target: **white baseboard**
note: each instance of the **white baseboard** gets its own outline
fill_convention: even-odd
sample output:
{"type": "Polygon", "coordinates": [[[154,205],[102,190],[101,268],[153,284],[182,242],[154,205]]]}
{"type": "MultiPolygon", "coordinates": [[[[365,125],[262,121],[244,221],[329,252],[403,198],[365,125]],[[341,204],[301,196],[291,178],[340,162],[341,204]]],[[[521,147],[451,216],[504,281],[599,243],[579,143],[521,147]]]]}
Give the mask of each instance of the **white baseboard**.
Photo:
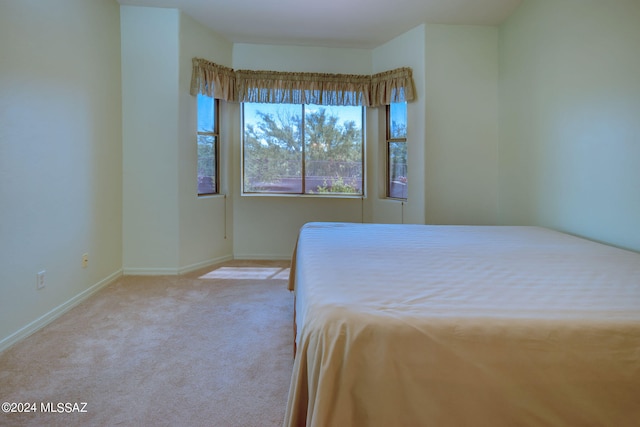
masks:
{"type": "Polygon", "coordinates": [[[214,259],[197,263],[192,264],[188,266],[180,268],[178,271],[178,274],[184,274],[207,267],[222,263],[227,261],[234,260],[233,256],[229,255],[227,256],[221,257],[214,259]]]}
{"type": "Polygon", "coordinates": [[[138,275],[151,276],[158,275],[156,276],[165,275],[178,275],[178,268],[123,268],[123,275],[138,275]]]}
{"type": "Polygon", "coordinates": [[[27,337],[48,324],[98,291],[122,276],[122,270],[118,270],[99,282],[62,304],[0,341],[0,353],[19,341],[27,337]]]}
{"type": "Polygon", "coordinates": [[[124,268],[123,273],[125,275],[144,275],[148,276],[161,275],[181,275],[203,268],[224,262],[234,259],[231,255],[221,257],[203,261],[179,268],[124,268]]]}
{"type": "Polygon", "coordinates": [[[238,260],[265,260],[272,261],[291,260],[293,254],[283,254],[279,255],[269,254],[236,254],[233,259],[238,260]]]}

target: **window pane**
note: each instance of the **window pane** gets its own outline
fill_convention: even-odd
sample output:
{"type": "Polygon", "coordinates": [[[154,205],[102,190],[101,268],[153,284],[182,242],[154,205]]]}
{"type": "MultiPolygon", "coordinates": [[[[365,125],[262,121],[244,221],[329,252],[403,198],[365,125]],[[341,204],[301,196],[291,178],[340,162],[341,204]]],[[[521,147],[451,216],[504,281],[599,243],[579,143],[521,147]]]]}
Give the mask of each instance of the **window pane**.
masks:
{"type": "Polygon", "coordinates": [[[306,193],[321,193],[362,194],[363,163],[362,158],[363,149],[362,128],[362,107],[354,106],[328,106],[306,105],[305,110],[305,181],[306,193]]]}
{"type": "Polygon", "coordinates": [[[402,103],[394,103],[390,104],[390,138],[394,139],[397,138],[407,138],[407,106],[406,101],[402,103]]]}
{"type": "Polygon", "coordinates": [[[407,198],[407,146],[406,142],[389,142],[389,197],[405,199],[407,198]]]}
{"type": "Polygon", "coordinates": [[[198,94],[197,99],[198,104],[197,109],[198,114],[197,121],[197,132],[216,132],[214,119],[215,117],[215,100],[211,97],[204,95],[198,94]]]}
{"type": "Polygon", "coordinates": [[[302,193],[302,139],[301,135],[302,127],[302,106],[287,104],[266,104],[244,103],[244,148],[243,152],[244,170],[244,192],[302,193]]]}
{"type": "Polygon", "coordinates": [[[198,194],[212,194],[216,193],[216,175],[215,171],[216,163],[216,151],[215,149],[217,137],[208,135],[198,135],[198,194]]]}

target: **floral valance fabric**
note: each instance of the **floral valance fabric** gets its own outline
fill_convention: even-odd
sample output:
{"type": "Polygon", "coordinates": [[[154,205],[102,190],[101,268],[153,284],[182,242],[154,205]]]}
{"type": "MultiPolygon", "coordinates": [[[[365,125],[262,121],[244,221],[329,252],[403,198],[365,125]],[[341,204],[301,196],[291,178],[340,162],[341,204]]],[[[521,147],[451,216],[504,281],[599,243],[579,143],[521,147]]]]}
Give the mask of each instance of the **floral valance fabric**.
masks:
{"type": "Polygon", "coordinates": [[[376,107],[396,102],[411,101],[415,99],[415,88],[411,69],[406,67],[371,75],[279,72],[269,71],[234,70],[200,58],[193,58],[193,70],[191,84],[191,94],[195,95],[199,93],[232,102],[280,103],[358,106],[376,107]]]}

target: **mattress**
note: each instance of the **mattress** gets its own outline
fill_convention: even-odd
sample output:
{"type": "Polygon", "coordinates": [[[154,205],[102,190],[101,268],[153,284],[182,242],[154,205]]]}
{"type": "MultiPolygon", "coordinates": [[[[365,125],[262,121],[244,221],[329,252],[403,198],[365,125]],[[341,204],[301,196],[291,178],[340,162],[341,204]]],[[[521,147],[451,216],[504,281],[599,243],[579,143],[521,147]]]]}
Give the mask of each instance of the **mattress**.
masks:
{"type": "Polygon", "coordinates": [[[295,293],[296,352],[284,426],[421,426],[638,425],[640,418],[640,254],[538,227],[393,225],[334,223],[308,223],[301,229],[292,263],[290,287],[295,293]]]}

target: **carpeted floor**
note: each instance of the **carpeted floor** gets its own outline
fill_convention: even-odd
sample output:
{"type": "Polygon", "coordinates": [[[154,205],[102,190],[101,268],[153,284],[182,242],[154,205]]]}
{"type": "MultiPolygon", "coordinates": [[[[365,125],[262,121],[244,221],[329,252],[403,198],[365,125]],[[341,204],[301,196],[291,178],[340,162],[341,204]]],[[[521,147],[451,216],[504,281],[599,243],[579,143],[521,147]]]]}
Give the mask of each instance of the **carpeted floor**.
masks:
{"type": "Polygon", "coordinates": [[[0,401],[35,404],[38,413],[0,413],[0,425],[19,426],[146,426],[280,426],[283,420],[292,366],[292,342],[293,296],[287,289],[288,263],[236,261],[179,277],[123,277],[42,329],[0,354],[0,401]],[[43,408],[59,410],[59,403],[70,403],[62,406],[63,413],[40,413],[43,408]],[[64,413],[67,409],[87,412],[64,413]]]}

